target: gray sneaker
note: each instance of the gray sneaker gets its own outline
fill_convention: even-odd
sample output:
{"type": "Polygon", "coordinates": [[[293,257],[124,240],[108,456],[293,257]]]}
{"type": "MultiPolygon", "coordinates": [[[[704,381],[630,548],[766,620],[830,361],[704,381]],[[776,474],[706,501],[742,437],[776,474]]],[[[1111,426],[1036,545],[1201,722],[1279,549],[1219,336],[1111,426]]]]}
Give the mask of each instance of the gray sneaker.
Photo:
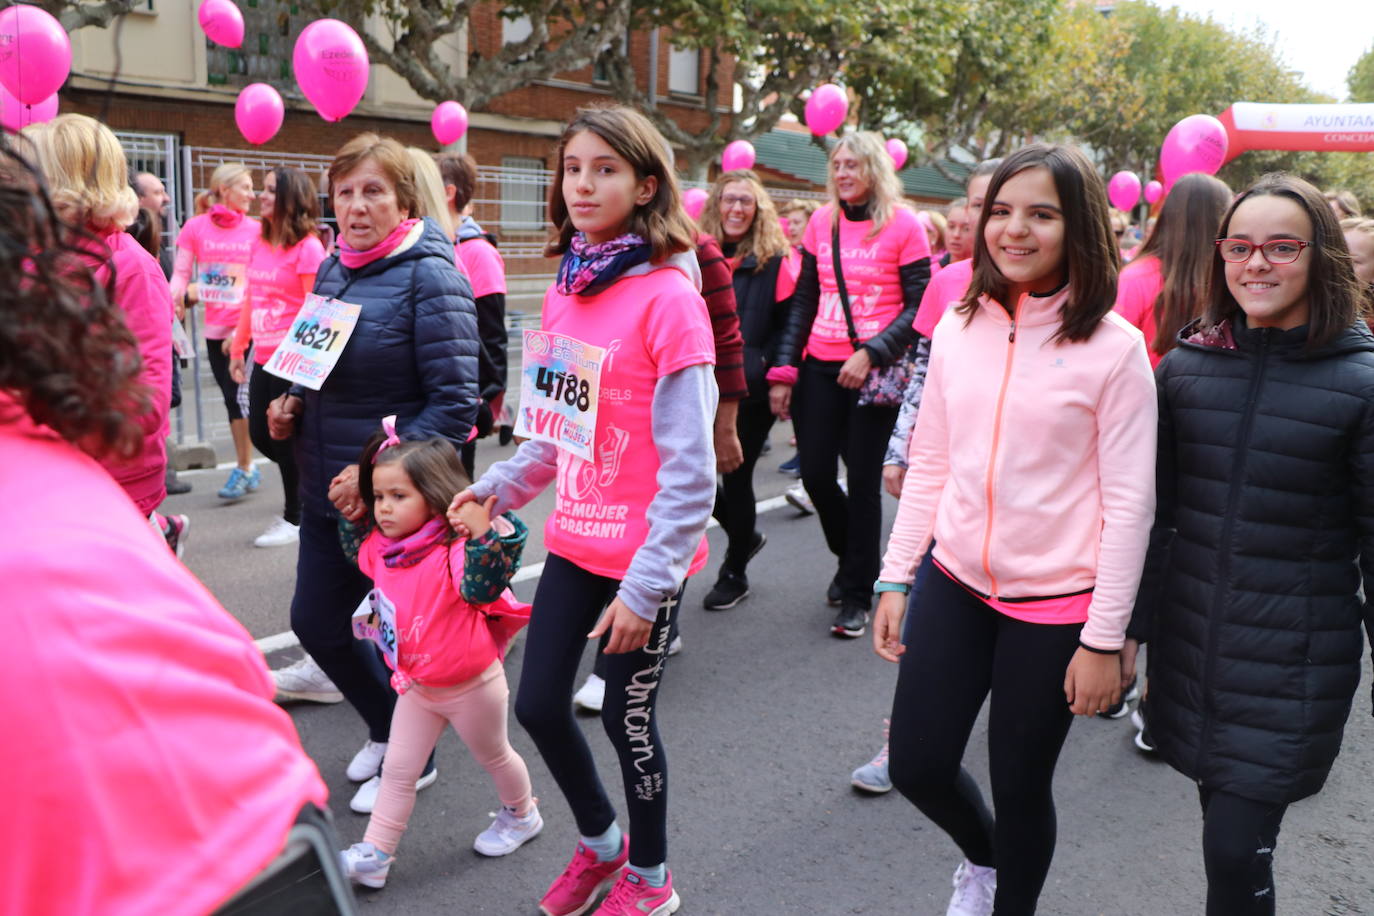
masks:
{"type": "Polygon", "coordinates": [[[285,668],[273,670],[272,674],[276,687],[274,701],[278,703],[295,700],[322,703],[342,703],[343,695],[313,659],[308,655],[299,661],[285,668]]]}
{"type": "Polygon", "coordinates": [[[851,775],[851,785],[855,788],[871,794],[883,794],[892,790],[893,786],[889,774],[889,748],[887,740],[887,721],[884,725],[885,739],[881,749],[872,760],[854,770],[851,775]]]}

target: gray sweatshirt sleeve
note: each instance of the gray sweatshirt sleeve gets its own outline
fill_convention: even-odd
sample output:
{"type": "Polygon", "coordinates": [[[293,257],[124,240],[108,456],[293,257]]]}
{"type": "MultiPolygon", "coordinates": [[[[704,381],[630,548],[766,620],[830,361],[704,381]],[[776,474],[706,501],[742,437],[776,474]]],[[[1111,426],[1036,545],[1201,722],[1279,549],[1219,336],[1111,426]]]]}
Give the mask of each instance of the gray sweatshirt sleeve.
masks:
{"type": "Polygon", "coordinates": [[[930,358],[930,338],[922,336],[917,340],[913,363],[913,371],[908,383],[900,410],[884,456],[883,465],[896,465],[906,469],[909,440],[919,408],[930,358]]]}
{"type": "Polygon", "coordinates": [[[618,597],[639,617],[654,621],[660,605],[680,589],[693,556],[709,521],[716,494],[716,464],[712,431],[718,396],[711,364],[688,366],[657,381],[652,404],[652,431],[661,466],[657,474],[657,491],[646,512],[649,530],[644,544],[637,550],[619,588],[618,597]]]}
{"type": "Polygon", "coordinates": [[[547,442],[530,440],[521,444],[516,453],[510,458],[491,466],[471,488],[480,502],[495,494],[498,499],[492,515],[497,515],[523,507],[547,487],[556,475],[557,447],[547,442]]]}

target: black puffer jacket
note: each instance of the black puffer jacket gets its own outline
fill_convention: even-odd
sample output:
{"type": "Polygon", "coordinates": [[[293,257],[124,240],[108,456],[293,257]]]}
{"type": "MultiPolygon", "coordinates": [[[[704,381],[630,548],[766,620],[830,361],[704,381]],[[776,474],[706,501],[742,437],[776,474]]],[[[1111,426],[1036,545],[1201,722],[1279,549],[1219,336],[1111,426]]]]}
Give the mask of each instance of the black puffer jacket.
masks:
{"type": "Polygon", "coordinates": [[[732,278],[735,299],[744,346],[744,372],[748,386],[748,400],[767,403],[769,386],[765,378],[766,371],[775,365],[777,347],[791,308],[792,296],[777,301],[777,288],[780,271],[787,268],[782,257],[774,257],[760,269],[756,255],[750,254],[734,270],[732,278]]]}
{"type": "Polygon", "coordinates": [[[1159,409],[1158,516],[1131,634],[1149,641],[1149,715],[1152,734],[1165,760],[1206,787],[1273,804],[1292,802],[1320,791],[1338,752],[1360,673],[1362,616],[1368,628],[1371,609],[1357,597],[1362,581],[1368,595],[1374,585],[1374,336],[1361,324],[1347,329],[1331,345],[1306,353],[1307,329],[1245,328],[1242,319],[1234,330],[1235,349],[1200,343],[1196,324],[1182,331],[1180,345],[1157,367],[1159,409]]]}
{"type": "Polygon", "coordinates": [[[397,432],[404,440],[442,436],[461,446],[477,416],[479,343],[474,304],[468,279],[455,268],[454,247],[435,222],[426,219],[422,236],[413,246],[355,270],[345,267],[335,255],[320,266],[313,292],[363,307],[359,321],[338,363],[318,393],[297,387],[291,392],[302,397],[305,405],[297,427],[297,453],[304,510],[321,515],[334,512],[326,494],[330,482],[345,466],[357,462],[363,446],[385,415],[397,414],[397,432]]]}

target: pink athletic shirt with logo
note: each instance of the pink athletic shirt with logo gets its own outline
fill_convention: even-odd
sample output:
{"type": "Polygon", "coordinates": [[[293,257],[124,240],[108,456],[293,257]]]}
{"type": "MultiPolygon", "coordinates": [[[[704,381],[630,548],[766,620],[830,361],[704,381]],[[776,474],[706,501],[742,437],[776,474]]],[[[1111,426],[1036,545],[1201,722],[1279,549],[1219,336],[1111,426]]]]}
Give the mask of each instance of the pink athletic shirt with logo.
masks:
{"type": "MultiPolygon", "coordinates": [[[[254,242],[247,271],[248,286],[246,307],[249,313],[249,329],[254,348],[254,360],[259,365],[265,365],[283,340],[304,300],[301,275],[313,276],[326,256],[323,244],[313,232],[292,247],[284,250],[260,237],[254,242]]],[[[247,343],[241,348],[236,334],[232,355],[242,356],[247,343]]]]}
{"type": "Polygon", "coordinates": [[[971,282],[973,260],[969,258],[949,264],[930,280],[923,295],[914,324],[915,330],[924,337],[930,338],[947,309],[963,299],[971,282]]]}
{"type": "MultiPolygon", "coordinates": [[[[607,350],[601,369],[594,463],[557,449],[556,508],[545,526],[546,548],[595,574],[622,580],[637,550],[646,542],[649,527],[645,512],[658,491],[657,476],[660,463],[652,432],[652,401],[658,380],[689,366],[715,363],[714,337],[705,302],[691,281],[676,268],[666,267],[641,275],[623,277],[592,297],[559,294],[555,285],[545,294],[541,330],[562,334],[607,350]]],[[[695,574],[707,561],[707,543],[703,536],[687,573],[695,574]]]]}
{"type": "Polygon", "coordinates": [[[196,260],[189,281],[198,284],[197,291],[200,303],[204,310],[204,331],[207,338],[216,340],[228,338],[235,328],[246,293],[247,268],[254,243],[261,237],[261,226],[257,219],[245,217],[234,228],[226,228],[214,223],[210,214],[203,214],[188,221],[177,236],[177,247],[190,252],[196,260]]]}
{"type": "Polygon", "coordinates": [[[459,242],[455,246],[459,266],[468,276],[473,289],[474,298],[495,294],[503,294],[507,293],[504,263],[498,250],[486,238],[477,238],[471,240],[459,242]]]}
{"type": "MultiPolygon", "coordinates": [[[[903,310],[903,299],[898,267],[931,255],[927,235],[916,214],[904,206],[897,206],[881,231],[870,239],[874,222],[840,219],[841,265],[857,335],[861,344],[879,333],[903,310]]],[[[844,361],[854,353],[836,283],[832,250],[832,215],[835,205],[830,203],[814,212],[805,230],[803,246],[816,257],[819,286],[818,308],[806,347],[809,356],[825,361],[844,361]]]]}

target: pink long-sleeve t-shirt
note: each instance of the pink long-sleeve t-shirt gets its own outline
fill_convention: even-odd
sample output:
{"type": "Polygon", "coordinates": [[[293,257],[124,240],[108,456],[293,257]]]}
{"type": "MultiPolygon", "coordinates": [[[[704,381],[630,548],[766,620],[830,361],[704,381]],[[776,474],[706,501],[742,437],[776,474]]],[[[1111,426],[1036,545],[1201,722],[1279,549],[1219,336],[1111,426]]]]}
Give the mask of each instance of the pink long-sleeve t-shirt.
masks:
{"type": "Polygon", "coordinates": [[[1155,353],[1153,348],[1156,329],[1155,304],[1163,285],[1161,262],[1154,255],[1134,260],[1122,270],[1118,282],[1118,289],[1115,311],[1140,330],[1144,336],[1152,367],[1157,366],[1163,355],[1155,353]]]}
{"type": "Polygon", "coordinates": [[[923,400],[910,443],[906,479],[880,577],[885,582],[912,583],[917,564],[935,539],[934,558],[952,577],[995,600],[1057,597],[1093,589],[1081,638],[1085,645],[1104,650],[1121,648],[1142,571],[1154,510],[1157,405],[1153,380],[1141,333],[1113,312],[1106,315],[1088,341],[1054,342],[1066,291],[1050,297],[1022,296],[1013,319],[1001,305],[984,298],[967,327],[963,315],[948,311],[935,330],[923,400]]]}

